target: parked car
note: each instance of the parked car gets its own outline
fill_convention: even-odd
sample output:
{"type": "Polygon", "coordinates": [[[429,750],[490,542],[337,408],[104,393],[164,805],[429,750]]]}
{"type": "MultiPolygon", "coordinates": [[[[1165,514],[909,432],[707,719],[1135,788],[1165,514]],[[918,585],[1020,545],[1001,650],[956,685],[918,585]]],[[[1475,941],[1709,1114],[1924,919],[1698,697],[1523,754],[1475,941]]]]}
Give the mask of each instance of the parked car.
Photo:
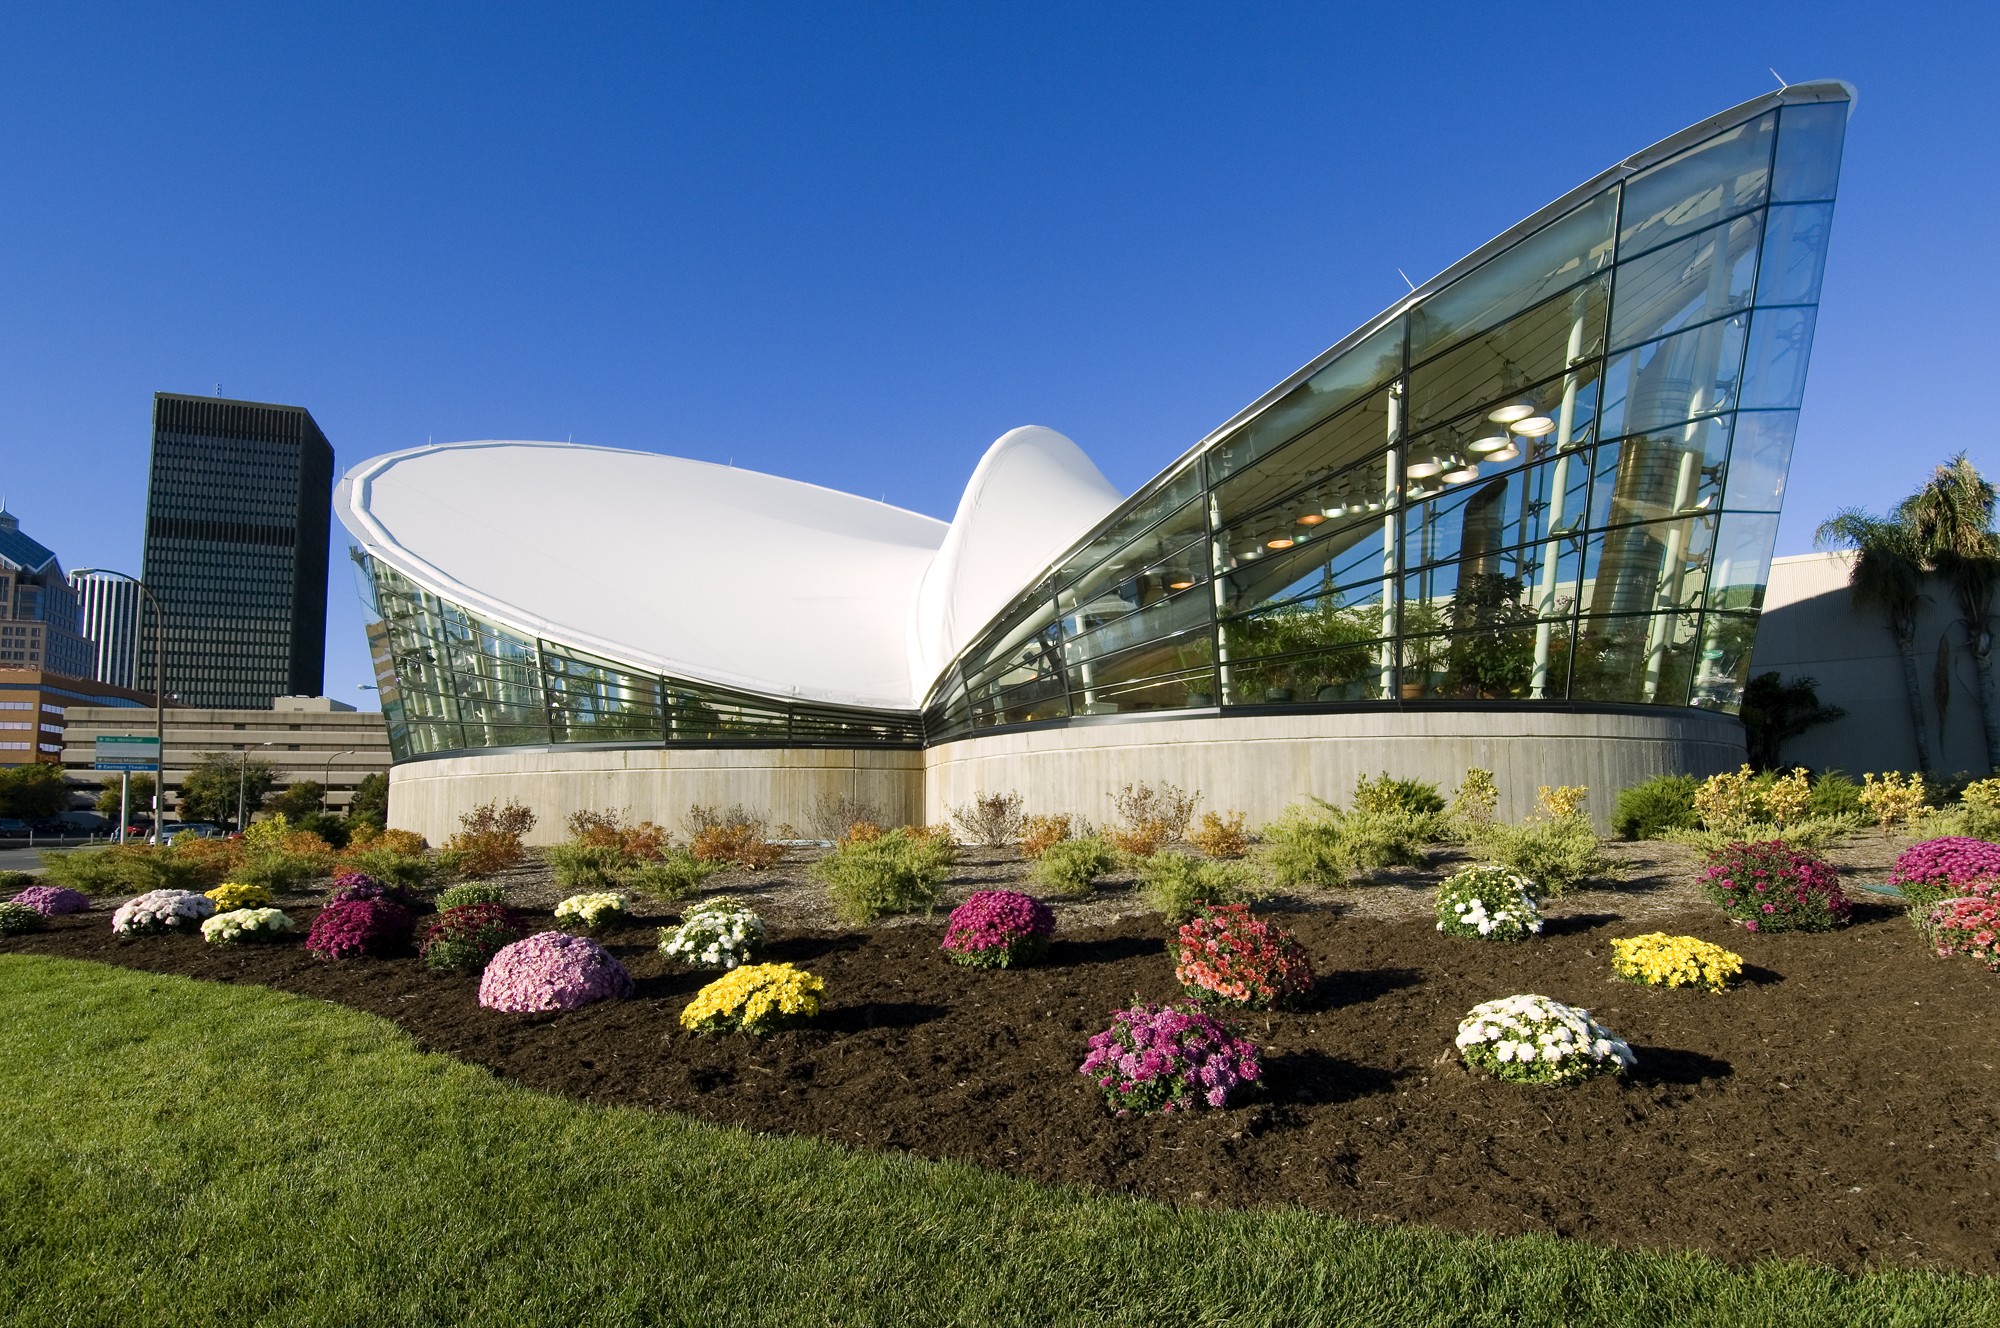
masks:
{"type": "Polygon", "coordinates": [[[13,818],[0,818],[0,837],[26,837],[30,832],[30,826],[24,821],[13,818]]]}

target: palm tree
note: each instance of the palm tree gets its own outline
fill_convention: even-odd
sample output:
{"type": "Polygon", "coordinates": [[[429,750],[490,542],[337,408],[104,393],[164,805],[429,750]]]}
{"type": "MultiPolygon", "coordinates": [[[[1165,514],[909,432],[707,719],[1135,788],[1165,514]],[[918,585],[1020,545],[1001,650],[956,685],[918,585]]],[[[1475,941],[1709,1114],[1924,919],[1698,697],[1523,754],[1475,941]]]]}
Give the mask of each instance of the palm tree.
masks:
{"type": "Polygon", "coordinates": [[[1898,514],[1879,518],[1858,508],[1845,508],[1820,525],[1814,537],[1818,545],[1851,548],[1857,552],[1849,573],[1851,592],[1856,604],[1877,607],[1883,614],[1901,657],[1906,693],[1921,773],[1928,778],[1935,774],[1923,708],[1914,649],[1915,627],[1923,597],[1924,556],[1914,528],[1898,514]]]}
{"type": "Polygon", "coordinates": [[[1996,590],[2000,588],[2000,537],[1993,531],[1997,492],[1962,452],[1936,468],[1930,481],[1898,507],[1898,517],[1913,529],[1927,567],[1943,578],[1951,588],[1976,668],[1989,767],[2000,771],[2000,704],[1996,704],[1990,627],[1996,590]]]}

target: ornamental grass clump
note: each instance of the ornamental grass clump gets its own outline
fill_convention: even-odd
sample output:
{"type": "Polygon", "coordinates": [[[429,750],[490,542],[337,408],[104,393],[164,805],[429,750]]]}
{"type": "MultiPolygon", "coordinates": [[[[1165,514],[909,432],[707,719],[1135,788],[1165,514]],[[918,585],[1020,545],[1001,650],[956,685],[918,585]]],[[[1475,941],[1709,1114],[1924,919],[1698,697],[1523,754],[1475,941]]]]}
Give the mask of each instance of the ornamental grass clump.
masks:
{"type": "Polygon", "coordinates": [[[572,1010],[601,1000],[630,997],[634,984],[622,964],[595,941],[561,932],[543,932],[504,946],[488,961],[479,988],[479,1005],[493,1010],[528,1013],[572,1010]]]}
{"type": "Polygon", "coordinates": [[[329,960],[341,960],[364,956],[383,956],[394,952],[408,943],[413,924],[411,913],[401,905],[385,898],[363,898],[330,903],[323,908],[308,931],[305,948],[316,957],[329,960]]]}
{"type": "Polygon", "coordinates": [[[1994,893],[2000,882],[2000,844],[1958,835],[1927,840],[1911,846],[1898,855],[1889,879],[1906,899],[1910,918],[1920,931],[1926,929],[1933,909],[1947,899],[1994,893]]]}
{"type": "Polygon", "coordinates": [[[1175,979],[1194,999],[1256,1009],[1278,1008],[1295,1005],[1311,994],[1315,979],[1309,957],[1294,935],[1274,923],[1253,917],[1245,904],[1208,906],[1179,928],[1172,946],[1175,979]]]}
{"type": "Polygon", "coordinates": [[[1935,907],[1927,920],[1927,930],[1937,954],[1946,958],[1961,955],[1973,958],[1992,971],[2000,972],[2000,900],[1989,894],[1945,900],[1935,907]]]}
{"type": "Polygon", "coordinates": [[[964,966],[1008,968],[1032,963],[1045,955],[1055,927],[1054,913],[1046,904],[1026,894],[1009,890],[976,891],[950,914],[941,948],[949,959],[964,966]]]}
{"type": "Polygon", "coordinates": [[[525,936],[526,924],[508,908],[497,902],[470,902],[443,909],[426,929],[419,950],[421,959],[432,971],[466,973],[481,971],[500,950],[525,936]]]}
{"type": "Polygon", "coordinates": [[[267,908],[274,902],[271,892],[262,885],[226,882],[205,893],[214,903],[219,913],[256,908],[267,908]]]}
{"type": "Polygon", "coordinates": [[[678,1018],[682,1028],[697,1035],[739,1032],[761,1037],[817,1016],[825,986],[823,980],[788,963],[745,965],[704,986],[678,1018]]]}
{"type": "Polygon", "coordinates": [[[1443,881],[1436,892],[1436,929],[1452,936],[1474,939],[1520,941],[1540,932],[1544,923],[1536,900],[1536,882],[1504,867],[1488,865],[1465,868],[1443,881]]]}
{"type": "Polygon", "coordinates": [[[126,902],[114,912],[112,923],[114,934],[127,937],[172,932],[191,933],[216,912],[214,902],[202,894],[186,890],[164,889],[149,892],[126,902]]]}
{"type": "Polygon", "coordinates": [[[1512,1082],[1545,1085],[1570,1083],[1601,1075],[1621,1073],[1637,1063],[1632,1048],[1590,1017],[1589,1012],[1539,995],[1516,995],[1479,1004],[1461,1022],[1455,1042],[1466,1064],[1512,1082]]]}
{"type": "Polygon", "coordinates": [[[658,950],[664,956],[696,969],[732,970],[750,962],[763,947],[767,930],[761,917],[740,899],[718,895],[686,912],[679,928],[660,928],[658,950]]]}
{"type": "Polygon", "coordinates": [[[10,901],[0,904],[0,936],[18,935],[44,930],[48,924],[44,915],[28,905],[10,901]]]}
{"type": "Polygon", "coordinates": [[[1205,1106],[1220,1109],[1255,1086],[1263,1072],[1255,1045],[1236,1035],[1208,1012],[1183,1006],[1141,1003],[1114,1013],[1112,1027],[1092,1037],[1079,1072],[1094,1079],[1115,1115],[1186,1112],[1205,1106]]]}
{"type": "Polygon", "coordinates": [[[1672,988],[1695,987],[1719,994],[1740,977],[1744,966],[1740,956],[1720,946],[1692,937],[1657,932],[1629,938],[1611,939],[1613,973],[1616,977],[1642,985],[1672,988]]]}
{"type": "Polygon", "coordinates": [[[1852,906],[1842,892],[1833,868],[1816,854],[1779,840],[1753,843],[1733,843],[1711,855],[1701,881],[1705,892],[1749,931],[1826,930],[1847,922],[1852,906]]]}
{"type": "Polygon", "coordinates": [[[16,893],[11,902],[28,907],[44,917],[62,916],[87,911],[90,907],[89,897],[78,891],[58,886],[30,886],[16,893]]]}
{"type": "Polygon", "coordinates": [[[629,917],[628,902],[623,894],[615,892],[597,892],[574,895],[561,901],[554,909],[554,918],[559,926],[580,928],[594,932],[625,920],[629,917]]]}
{"type": "Polygon", "coordinates": [[[244,907],[216,914],[203,922],[200,929],[203,940],[215,944],[238,944],[273,940],[293,930],[294,925],[290,917],[278,909],[269,907],[244,907]]]}

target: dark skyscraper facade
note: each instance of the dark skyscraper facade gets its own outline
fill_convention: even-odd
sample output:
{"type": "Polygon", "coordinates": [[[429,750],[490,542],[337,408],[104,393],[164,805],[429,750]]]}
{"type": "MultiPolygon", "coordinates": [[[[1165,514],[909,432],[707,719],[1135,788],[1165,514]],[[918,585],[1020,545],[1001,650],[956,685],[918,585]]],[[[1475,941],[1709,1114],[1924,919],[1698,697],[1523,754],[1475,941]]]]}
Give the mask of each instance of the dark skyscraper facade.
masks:
{"type": "MultiPolygon", "coordinates": [[[[166,692],[180,704],[205,708],[262,708],[278,695],[319,694],[323,688],[332,448],[308,411],[298,407],[160,393],[155,398],[143,576],[165,612],[168,636],[166,692]]],[[[140,688],[153,688],[153,658],[149,650],[140,659],[140,688]]]]}

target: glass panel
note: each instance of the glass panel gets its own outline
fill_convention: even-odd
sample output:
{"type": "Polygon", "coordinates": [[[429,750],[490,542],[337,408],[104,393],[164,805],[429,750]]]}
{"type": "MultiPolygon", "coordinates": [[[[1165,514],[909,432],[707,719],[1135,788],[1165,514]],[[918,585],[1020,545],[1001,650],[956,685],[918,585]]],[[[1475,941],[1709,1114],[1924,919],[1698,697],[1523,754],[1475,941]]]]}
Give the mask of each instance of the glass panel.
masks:
{"type": "Polygon", "coordinates": [[[1810,308],[1759,309],[1753,317],[1745,366],[1741,405],[1746,408],[1793,408],[1801,403],[1817,310],[1810,308]]]}
{"type": "MultiPolygon", "coordinates": [[[[1524,625],[1495,625],[1488,629],[1406,640],[1402,647],[1402,694],[1406,699],[1439,698],[1488,700],[1519,699],[1529,697],[1537,659],[1538,628],[1531,623],[1524,625]]],[[[1567,646],[1566,627],[1552,638],[1567,646]]]]}
{"type": "Polygon", "coordinates": [[[1591,526],[1597,528],[1653,520],[1719,508],[1721,478],[1729,442],[1731,416],[1704,419],[1669,430],[1627,438],[1600,446],[1593,462],[1591,526]]]}
{"type": "Polygon", "coordinates": [[[1359,525],[1349,525],[1325,534],[1316,533],[1314,539],[1287,552],[1239,563],[1219,584],[1219,604],[1224,613],[1246,612],[1371,581],[1379,583],[1383,573],[1384,523],[1381,517],[1369,515],[1359,525]]]}
{"type": "MultiPolygon", "coordinates": [[[[1230,705],[1273,705],[1352,702],[1382,699],[1381,641],[1377,639],[1353,640],[1337,647],[1285,657],[1231,662],[1227,667],[1226,699],[1230,705]]],[[[1378,612],[1372,616],[1372,627],[1379,630],[1380,618],[1378,612]]]]}
{"type": "Polygon", "coordinates": [[[1725,509],[1740,511],[1777,511],[1781,508],[1797,424],[1797,411],[1748,411],[1737,414],[1728,467],[1725,509]]]}
{"type": "Polygon", "coordinates": [[[1598,615],[1697,608],[1714,542],[1715,517],[1702,517],[1618,528],[1591,537],[1586,549],[1581,610],[1598,615]]]}
{"type": "Polygon", "coordinates": [[[1832,199],[1835,194],[1850,103],[1844,101],[1809,105],[1793,105],[1782,108],[1782,123],[1773,187],[1773,198],[1784,201],[1832,199]]]}
{"type": "Polygon", "coordinates": [[[1571,700],[1686,705],[1700,655],[1699,619],[1694,615],[1663,614],[1609,619],[1587,618],[1580,620],[1572,672],[1571,700]]]}
{"type": "Polygon", "coordinates": [[[1690,704],[1700,707],[1736,713],[1740,710],[1743,689],[1748,680],[1758,615],[1711,613],[1703,619],[1703,633],[1690,704]]]}
{"type": "Polygon", "coordinates": [[[1610,339],[1615,351],[1749,306],[1758,273],[1757,259],[1763,214],[1750,214],[1620,264],[1616,272],[1610,339]]]}
{"type": "Polygon", "coordinates": [[[1746,315],[1739,314],[1627,350],[1612,357],[1607,363],[1600,434],[1605,437],[1647,432],[1697,416],[1732,408],[1735,402],[1746,330],[1746,315]]]}
{"type": "MultiPolygon", "coordinates": [[[[1286,495],[1297,494],[1316,481],[1326,481],[1327,498],[1336,482],[1345,484],[1352,494],[1379,496],[1380,465],[1368,461],[1382,452],[1391,439],[1391,392],[1384,390],[1313,428],[1291,444],[1217,482],[1214,501],[1218,524],[1233,524],[1245,514],[1266,508],[1286,495]]],[[[1308,509],[1312,495],[1301,495],[1300,512],[1308,509]]]]}
{"type": "Polygon", "coordinates": [[[1126,549],[1140,533],[1197,496],[1202,490],[1202,468],[1198,460],[1157,490],[1138,499],[1104,532],[1076,551],[1054,574],[1059,585],[1073,580],[1126,549]]]}
{"type": "Polygon", "coordinates": [[[1832,213],[1832,204],[1811,204],[1771,208],[1766,235],[1765,254],[1758,278],[1757,301],[1758,305],[1812,304],[1818,301],[1832,213]]]}
{"type": "Polygon", "coordinates": [[[1766,199],[1777,116],[1773,112],[1724,133],[1626,181],[1618,250],[1621,259],[1672,241],[1735,214],[1760,206],[1766,199]]]}
{"type": "Polygon", "coordinates": [[[1089,612],[1064,621],[1065,637],[1063,655],[1073,671],[1081,660],[1103,656],[1198,627],[1205,629],[1210,621],[1211,597],[1196,590],[1172,596],[1136,613],[1122,605],[1116,618],[1107,625],[1091,627],[1097,621],[1089,612]]]}
{"type": "Polygon", "coordinates": [[[1205,567],[1207,526],[1202,500],[1197,496],[1057,597],[1064,615],[1078,615],[1080,607],[1087,608],[1083,616],[1094,625],[1136,610],[1206,580],[1205,567]]]}
{"type": "Polygon", "coordinates": [[[1215,446],[1207,456],[1215,480],[1238,473],[1259,458],[1401,374],[1403,366],[1403,320],[1397,319],[1338,357],[1215,446]]]}
{"type": "Polygon", "coordinates": [[[1609,190],[1532,234],[1427,299],[1411,312],[1411,358],[1418,361],[1464,338],[1490,328],[1609,265],[1616,204],[1616,190],[1609,190]]]}
{"type": "Polygon", "coordinates": [[[1410,430],[1424,429],[1481,401],[1499,401],[1542,379],[1596,356],[1603,347],[1609,278],[1596,279],[1575,290],[1542,303],[1412,371],[1410,378],[1410,430]]]}
{"type": "Polygon", "coordinates": [[[1213,640],[1207,628],[1180,637],[1156,642],[1120,654],[1084,662],[1071,671],[1071,684],[1079,689],[1069,697],[1076,714],[1096,714],[1205,705],[1213,702],[1189,700],[1190,692],[1213,698],[1213,640]]]}
{"type": "Polygon", "coordinates": [[[1761,610],[1778,527],[1778,514],[1731,514],[1724,516],[1717,543],[1708,602],[1711,608],[1738,610],[1761,610]]]}

